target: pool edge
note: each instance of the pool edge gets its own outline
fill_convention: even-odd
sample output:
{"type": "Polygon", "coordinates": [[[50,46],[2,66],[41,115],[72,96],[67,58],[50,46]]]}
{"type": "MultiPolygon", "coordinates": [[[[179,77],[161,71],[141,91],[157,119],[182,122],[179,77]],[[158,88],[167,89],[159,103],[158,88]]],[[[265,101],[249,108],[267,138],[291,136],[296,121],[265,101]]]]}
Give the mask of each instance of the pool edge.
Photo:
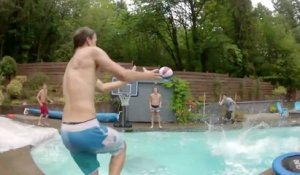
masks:
{"type": "Polygon", "coordinates": [[[44,175],[44,174],[41,170],[35,163],[31,155],[31,146],[26,146],[24,147],[23,147],[8,151],[1,153],[0,154],[0,170],[1,174],[10,175],[16,175],[20,174],[25,175],[44,175]]]}

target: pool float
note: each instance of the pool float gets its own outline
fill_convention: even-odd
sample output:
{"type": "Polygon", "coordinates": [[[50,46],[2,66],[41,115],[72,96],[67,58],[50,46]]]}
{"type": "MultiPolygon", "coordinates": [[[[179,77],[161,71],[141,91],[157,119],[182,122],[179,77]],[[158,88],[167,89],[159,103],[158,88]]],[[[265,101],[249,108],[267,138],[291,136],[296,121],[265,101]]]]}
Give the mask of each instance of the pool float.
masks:
{"type": "Polygon", "coordinates": [[[275,174],[278,175],[299,175],[300,173],[300,152],[290,152],[292,153],[287,153],[279,156],[273,161],[272,168],[275,174]]]}
{"type": "MultiPolygon", "coordinates": [[[[120,113],[98,113],[97,112],[96,117],[100,122],[115,122],[119,120],[119,117],[120,113]]],[[[62,111],[54,110],[49,110],[49,118],[60,119],[62,119],[63,112],[62,111]]],[[[26,115],[30,114],[35,115],[40,115],[40,109],[32,108],[25,108],[24,110],[24,114],[26,115]]]]}

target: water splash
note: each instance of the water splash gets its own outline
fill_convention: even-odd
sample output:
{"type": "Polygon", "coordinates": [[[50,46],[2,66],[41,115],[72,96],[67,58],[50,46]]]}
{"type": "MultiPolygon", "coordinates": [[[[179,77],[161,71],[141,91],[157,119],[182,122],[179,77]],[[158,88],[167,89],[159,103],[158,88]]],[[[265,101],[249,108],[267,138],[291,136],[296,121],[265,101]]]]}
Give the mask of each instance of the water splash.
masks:
{"type": "Polygon", "coordinates": [[[242,133],[239,137],[238,139],[240,143],[241,142],[245,139],[246,139],[248,134],[252,131],[256,129],[263,129],[270,128],[270,127],[266,122],[262,122],[260,123],[255,126],[251,127],[245,131],[243,132],[242,133]]]}
{"type": "Polygon", "coordinates": [[[282,133],[282,131],[272,129],[266,122],[262,122],[245,130],[236,136],[235,131],[225,131],[219,134],[221,139],[208,139],[208,143],[211,148],[211,153],[214,155],[223,159],[226,167],[222,172],[218,172],[215,174],[229,175],[244,174],[251,175],[255,175],[261,173],[261,168],[260,170],[254,165],[259,164],[269,165],[271,168],[272,160],[276,157],[273,155],[279,155],[283,153],[295,150],[300,143],[299,138],[291,136],[289,137],[288,133],[282,133]],[[286,136],[276,137],[281,135],[286,134],[286,136]]]}

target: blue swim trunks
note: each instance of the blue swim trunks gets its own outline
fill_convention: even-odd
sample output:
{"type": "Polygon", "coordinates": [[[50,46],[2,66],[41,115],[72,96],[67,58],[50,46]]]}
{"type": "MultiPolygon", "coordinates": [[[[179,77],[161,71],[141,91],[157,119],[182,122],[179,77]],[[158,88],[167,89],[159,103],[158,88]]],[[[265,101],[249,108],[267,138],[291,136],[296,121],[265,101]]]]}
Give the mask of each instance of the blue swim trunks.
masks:
{"type": "Polygon", "coordinates": [[[100,124],[96,118],[92,120],[77,124],[62,124],[61,129],[61,134],[63,142],[66,147],[70,152],[73,158],[84,174],[87,175],[91,174],[98,170],[100,165],[97,159],[97,153],[110,153],[113,155],[118,155],[124,147],[124,141],[120,134],[115,130],[100,124]]]}

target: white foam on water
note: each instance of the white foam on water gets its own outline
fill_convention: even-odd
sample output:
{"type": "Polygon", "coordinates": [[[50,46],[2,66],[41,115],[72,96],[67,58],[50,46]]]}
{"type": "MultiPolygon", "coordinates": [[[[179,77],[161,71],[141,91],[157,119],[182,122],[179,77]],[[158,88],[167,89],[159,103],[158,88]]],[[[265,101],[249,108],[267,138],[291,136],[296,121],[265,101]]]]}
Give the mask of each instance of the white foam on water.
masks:
{"type": "Polygon", "coordinates": [[[257,130],[257,128],[261,128],[263,125],[258,125],[246,130],[239,135],[234,137],[226,135],[218,140],[209,140],[209,144],[212,149],[212,154],[219,157],[223,157],[224,162],[226,166],[225,170],[222,173],[222,175],[232,175],[241,174],[254,175],[258,174],[261,170],[252,163],[254,162],[257,164],[266,164],[271,166],[272,161],[267,162],[266,160],[272,160],[278,155],[282,154],[282,152],[290,152],[296,149],[296,148],[300,143],[300,141],[298,137],[286,135],[285,137],[278,137],[270,135],[262,136],[258,135],[265,130],[257,130]],[[250,132],[255,132],[258,138],[252,139],[251,138],[250,132]]]}
{"type": "Polygon", "coordinates": [[[57,129],[51,128],[45,128],[39,127],[32,125],[26,124],[9,119],[4,117],[0,117],[0,153],[3,152],[22,147],[30,145],[32,146],[36,146],[43,142],[43,141],[47,140],[51,138],[56,134],[58,133],[57,129]]]}

